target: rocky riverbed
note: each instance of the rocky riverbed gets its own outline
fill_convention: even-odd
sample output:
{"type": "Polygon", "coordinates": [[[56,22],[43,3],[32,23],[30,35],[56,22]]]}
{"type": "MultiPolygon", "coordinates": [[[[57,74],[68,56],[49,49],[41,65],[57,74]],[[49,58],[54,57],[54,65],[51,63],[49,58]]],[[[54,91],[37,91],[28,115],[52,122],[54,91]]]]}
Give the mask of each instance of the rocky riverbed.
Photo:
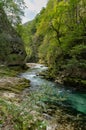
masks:
{"type": "MultiPolygon", "coordinates": [[[[21,71],[9,69],[10,68],[5,68],[0,70],[1,73],[0,78],[0,129],[3,130],[49,130],[85,130],[86,128],[86,119],[84,115],[64,106],[57,105],[55,104],[55,100],[58,101],[60,101],[56,99],[58,98],[52,97],[53,92],[53,88],[54,87],[50,88],[47,86],[41,86],[41,84],[45,83],[45,80],[40,78],[37,74],[39,71],[45,69],[45,66],[43,69],[43,66],[38,64],[28,64],[28,67],[31,67],[26,72],[17,77],[16,75],[21,72],[21,71]],[[51,94],[51,96],[47,95],[50,94],[51,94]],[[26,79],[24,77],[25,75],[26,79]],[[30,88],[28,87],[31,86],[30,88]]],[[[53,83],[46,81],[47,84],[52,86],[54,84],[53,83]]]]}

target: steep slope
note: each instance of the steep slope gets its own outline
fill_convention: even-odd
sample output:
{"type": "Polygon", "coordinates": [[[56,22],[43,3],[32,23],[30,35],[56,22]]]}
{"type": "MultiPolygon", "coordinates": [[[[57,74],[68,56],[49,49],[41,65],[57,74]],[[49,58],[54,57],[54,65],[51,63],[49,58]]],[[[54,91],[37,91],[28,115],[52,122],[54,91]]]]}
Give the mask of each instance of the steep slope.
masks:
{"type": "Polygon", "coordinates": [[[48,65],[49,69],[48,78],[52,78],[56,80],[58,82],[65,84],[69,86],[73,86],[76,88],[86,88],[86,10],[86,2],[82,0],[76,1],[78,0],[68,0],[64,1],[64,0],[59,1],[55,0],[49,0],[47,5],[46,8],[41,11],[35,18],[32,22],[27,24],[24,31],[23,37],[26,44],[25,44],[28,49],[28,46],[31,50],[31,55],[38,59],[41,63],[44,63],[48,65]],[[26,34],[26,38],[24,37],[26,34]]]}
{"type": "Polygon", "coordinates": [[[23,41],[22,40],[15,30],[14,29],[9,22],[9,20],[8,20],[6,15],[2,7],[0,7],[0,64],[13,65],[22,65],[24,62],[25,56],[26,58],[26,53],[24,49],[23,41]]]}
{"type": "Polygon", "coordinates": [[[35,19],[33,19],[33,20],[28,22],[24,24],[18,28],[19,33],[21,36],[24,42],[26,51],[27,53],[27,59],[26,57],[27,62],[38,62],[39,58],[38,53],[39,46],[40,46],[43,39],[43,38],[42,34],[41,36],[36,35],[36,33],[41,21],[41,19],[45,10],[45,8],[42,8],[42,9],[39,14],[36,15],[35,19]]]}

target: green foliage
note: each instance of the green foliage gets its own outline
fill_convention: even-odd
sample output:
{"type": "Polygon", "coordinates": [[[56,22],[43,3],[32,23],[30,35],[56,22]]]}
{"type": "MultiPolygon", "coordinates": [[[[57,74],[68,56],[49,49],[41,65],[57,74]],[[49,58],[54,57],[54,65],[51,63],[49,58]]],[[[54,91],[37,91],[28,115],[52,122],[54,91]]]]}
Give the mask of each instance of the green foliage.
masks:
{"type": "Polygon", "coordinates": [[[43,97],[45,97],[44,93],[42,90],[39,94],[38,90],[37,92],[30,93],[29,97],[24,98],[24,101],[23,101],[18,105],[12,103],[8,101],[4,100],[0,98],[0,127],[1,127],[7,122],[5,121],[9,121],[9,127],[13,127],[16,130],[27,130],[29,129],[34,130],[36,129],[41,130],[45,130],[46,128],[46,121],[44,121],[41,115],[42,110],[46,109],[45,105],[42,100],[43,100],[43,97]]]}
{"type": "Polygon", "coordinates": [[[34,91],[28,94],[30,95],[25,97],[22,99],[24,100],[19,103],[13,102],[0,98],[0,127],[1,129],[4,124],[4,128],[6,124],[7,126],[7,122],[9,122],[8,127],[11,128],[11,127],[16,130],[37,130],[35,129],[40,130],[46,130],[47,121],[43,118],[42,114],[43,112],[47,112],[47,111],[49,107],[49,103],[51,105],[54,103],[59,103],[59,101],[63,101],[66,99],[62,97],[57,93],[57,92],[55,88],[53,90],[53,87],[45,86],[41,86],[41,87],[34,92],[34,91]]]}
{"type": "Polygon", "coordinates": [[[75,56],[75,57],[79,58],[80,55],[80,58],[84,59],[86,54],[85,55],[86,51],[86,45],[83,45],[83,43],[79,45],[73,47],[70,53],[71,56],[75,56]]]}
{"type": "MultiPolygon", "coordinates": [[[[85,73],[83,71],[86,67],[85,61],[86,59],[86,34],[86,4],[85,0],[68,0],[64,1],[64,0],[59,1],[55,0],[49,0],[47,5],[45,9],[44,9],[36,16],[34,20],[24,25],[24,31],[26,31],[22,34],[20,35],[26,36],[22,38],[24,39],[27,52],[28,55],[32,57],[32,58],[35,63],[35,59],[39,60],[39,62],[47,64],[51,70],[50,70],[53,75],[58,75],[56,74],[60,71],[64,71],[69,70],[69,74],[71,71],[71,66],[74,69],[78,68],[76,72],[78,76],[78,70],[83,73],[85,73]],[[74,66],[76,65],[77,67],[74,66]],[[69,68],[70,68],[70,69],[66,69],[69,68]]],[[[71,75],[74,74],[74,70],[71,74],[71,75]]],[[[28,61],[32,61],[29,59],[28,57],[28,61]]]]}
{"type": "Polygon", "coordinates": [[[8,39],[10,39],[7,37],[9,36],[4,33],[3,33],[1,34],[0,35],[0,42],[1,40],[0,45],[0,60],[2,60],[2,61],[6,59],[6,56],[10,50],[9,45],[8,39]]]}
{"type": "Polygon", "coordinates": [[[18,25],[21,21],[21,16],[25,15],[24,14],[23,9],[24,11],[25,5],[24,0],[1,0],[0,3],[0,8],[3,8],[5,12],[6,13],[9,20],[13,26],[14,26],[18,25]]]}
{"type": "Polygon", "coordinates": [[[17,69],[17,67],[14,68],[10,68],[5,66],[0,66],[0,77],[4,77],[4,76],[16,76],[19,72],[18,72],[19,68],[17,69]],[[17,70],[16,70],[17,69],[17,70]]]}
{"type": "MultiPolygon", "coordinates": [[[[38,24],[39,26],[39,22],[41,15],[40,13],[39,16],[38,14],[34,20],[27,23],[22,26],[24,27],[21,27],[20,32],[18,27],[18,31],[22,37],[22,38],[24,41],[27,54],[28,55],[27,60],[31,62],[37,62],[38,60],[38,49],[40,42],[38,41],[42,41],[43,37],[42,35],[40,36],[39,37],[36,33],[37,29],[38,24]],[[21,30],[22,28],[22,32],[21,30]]],[[[42,13],[45,11],[40,12],[42,13]]]]}

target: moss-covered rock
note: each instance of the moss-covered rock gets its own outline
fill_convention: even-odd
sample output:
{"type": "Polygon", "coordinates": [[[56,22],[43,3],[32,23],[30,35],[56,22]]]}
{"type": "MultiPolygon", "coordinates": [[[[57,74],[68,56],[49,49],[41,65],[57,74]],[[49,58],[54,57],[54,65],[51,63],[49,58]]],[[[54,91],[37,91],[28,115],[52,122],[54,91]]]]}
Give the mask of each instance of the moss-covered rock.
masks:
{"type": "Polygon", "coordinates": [[[4,77],[0,79],[0,90],[2,90],[3,92],[3,90],[7,91],[11,91],[17,93],[18,93],[25,89],[25,88],[30,86],[29,82],[30,84],[30,81],[23,78],[11,77],[5,77],[4,79],[4,77]]]}
{"type": "Polygon", "coordinates": [[[0,66],[0,92],[1,90],[4,91],[11,91],[15,93],[19,93],[20,92],[27,87],[31,86],[30,85],[30,81],[23,78],[18,78],[18,76],[17,75],[21,72],[23,71],[21,67],[19,66],[13,67],[15,66],[10,67],[4,66],[0,66]]]}

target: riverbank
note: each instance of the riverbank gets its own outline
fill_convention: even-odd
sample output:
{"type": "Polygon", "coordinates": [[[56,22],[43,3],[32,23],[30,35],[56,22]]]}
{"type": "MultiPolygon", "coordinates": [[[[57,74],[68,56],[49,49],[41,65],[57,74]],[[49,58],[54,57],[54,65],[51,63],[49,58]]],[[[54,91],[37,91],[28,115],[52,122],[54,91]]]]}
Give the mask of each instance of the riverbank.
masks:
{"type": "Polygon", "coordinates": [[[0,85],[1,86],[6,87],[8,83],[10,85],[9,89],[15,88],[19,92],[17,92],[14,90],[1,90],[0,95],[0,126],[1,130],[8,130],[6,129],[13,130],[38,130],[82,130],[86,129],[85,127],[86,125],[85,123],[86,119],[84,115],[84,114],[76,112],[73,110],[64,106],[60,106],[57,104],[56,106],[56,101],[59,102],[64,99],[62,98],[59,99],[58,94],[54,87],[54,85],[53,83],[41,78],[40,76],[37,76],[39,71],[42,71],[41,72],[47,68],[42,65],[36,64],[27,64],[32,67],[26,71],[20,74],[19,78],[15,76],[18,75],[19,71],[15,71],[11,69],[12,70],[7,69],[5,70],[9,70],[8,72],[4,70],[4,72],[7,75],[3,74],[2,73],[0,79],[2,79],[4,80],[1,80],[3,85],[0,85]],[[17,86],[15,85],[19,85],[22,86],[23,84],[23,88],[22,90],[15,87],[17,86]],[[30,85],[31,87],[26,88],[26,85],[29,80],[30,80],[30,85]],[[25,80],[25,84],[24,85],[23,79],[25,80]],[[52,95],[57,95],[56,97],[52,95]]]}
{"type": "Polygon", "coordinates": [[[44,66],[40,64],[36,64],[32,63],[33,64],[28,64],[29,68],[31,65],[31,69],[26,71],[26,72],[21,74],[21,76],[27,79],[30,79],[31,83],[31,85],[30,90],[33,96],[33,101],[34,99],[37,104],[37,106],[42,107],[38,109],[41,111],[41,118],[43,115],[43,119],[44,121],[46,120],[48,124],[46,124],[46,129],[42,129],[45,130],[64,130],[74,130],[85,129],[85,126],[84,121],[86,121],[84,113],[85,111],[86,113],[85,109],[84,109],[80,111],[84,111],[83,112],[79,112],[81,104],[82,101],[84,104],[84,99],[83,95],[79,101],[81,102],[78,102],[78,100],[80,95],[71,95],[71,91],[70,93],[69,89],[67,90],[63,87],[64,88],[59,87],[59,85],[54,83],[52,80],[50,81],[43,78],[43,76],[40,76],[39,73],[46,72],[47,67],[44,66]],[[71,107],[73,107],[67,104],[62,104],[62,102],[64,102],[68,94],[71,99],[72,99],[72,96],[74,96],[74,100],[69,100],[70,103],[74,103],[77,105],[73,106],[75,107],[75,109],[71,107]],[[80,103],[78,104],[76,103],[80,103]]]}
{"type": "Polygon", "coordinates": [[[75,77],[72,77],[69,73],[63,72],[59,72],[56,74],[52,74],[52,71],[49,69],[40,73],[39,74],[39,75],[44,77],[46,79],[53,81],[62,85],[66,85],[64,86],[71,88],[75,91],[86,92],[86,80],[84,79],[79,78],[75,77]]]}
{"type": "Polygon", "coordinates": [[[30,81],[25,79],[26,78],[19,78],[17,75],[22,71],[23,71],[21,67],[17,66],[13,67],[9,67],[2,65],[0,67],[0,98],[3,99],[7,100],[8,101],[16,101],[21,100],[20,96],[22,91],[26,88],[30,86],[30,81]]]}
{"type": "Polygon", "coordinates": [[[17,76],[20,71],[21,73],[22,69],[19,67],[12,67],[0,66],[0,90],[3,91],[12,91],[10,92],[18,93],[25,89],[25,88],[30,86],[30,81],[23,78],[20,78],[17,76]]]}
{"type": "Polygon", "coordinates": [[[16,116],[16,110],[22,100],[22,99],[21,95],[23,90],[28,87],[30,87],[30,81],[25,79],[26,78],[19,78],[18,75],[20,72],[26,71],[21,68],[22,67],[17,66],[13,66],[9,67],[2,65],[0,65],[0,130],[4,130],[2,129],[7,130],[7,129],[11,130],[14,130],[12,121],[15,120],[15,117],[12,116],[16,116]]]}

